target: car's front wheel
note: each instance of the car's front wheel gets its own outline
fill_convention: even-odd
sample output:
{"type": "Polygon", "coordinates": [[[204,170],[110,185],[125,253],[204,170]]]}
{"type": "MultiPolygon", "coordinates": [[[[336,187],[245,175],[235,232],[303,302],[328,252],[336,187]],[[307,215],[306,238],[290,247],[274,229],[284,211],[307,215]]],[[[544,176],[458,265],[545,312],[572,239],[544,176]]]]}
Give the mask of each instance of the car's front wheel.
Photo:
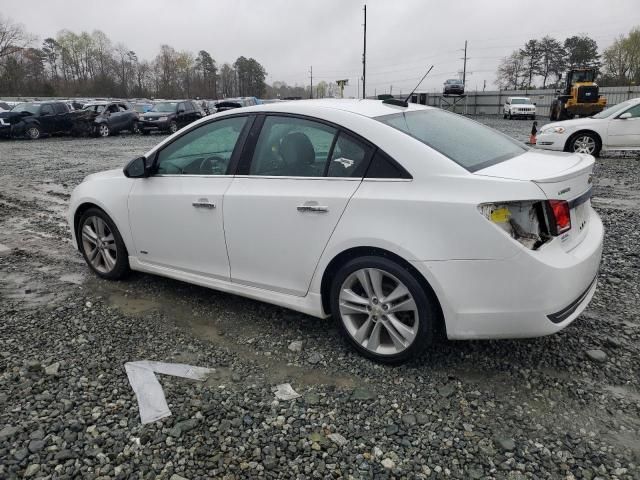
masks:
{"type": "Polygon", "coordinates": [[[27,138],[31,140],[35,140],[40,138],[41,134],[41,132],[40,128],[36,125],[31,125],[33,126],[28,127],[26,131],[27,138]]]}
{"type": "Polygon", "coordinates": [[[129,272],[128,254],[120,233],[111,219],[102,210],[95,208],[89,208],[82,216],[78,224],[79,231],[78,238],[81,251],[89,267],[99,276],[106,279],[115,280],[121,278],[129,272]]]}
{"type": "Polygon", "coordinates": [[[171,134],[175,133],[178,129],[177,123],[175,121],[171,121],[169,125],[169,131],[171,134]]]}
{"type": "Polygon", "coordinates": [[[101,123],[98,127],[97,131],[99,136],[103,137],[107,137],[111,134],[109,127],[106,123],[101,123]]]}
{"type": "Polygon", "coordinates": [[[370,256],[353,259],[342,266],[333,279],[330,298],[332,315],[338,320],[344,335],[357,351],[369,358],[384,363],[399,363],[417,355],[431,342],[438,311],[434,301],[411,272],[394,261],[381,257],[370,256]]]}
{"type": "Polygon", "coordinates": [[[593,134],[588,132],[578,133],[571,138],[568,143],[568,151],[579,153],[583,153],[595,156],[599,155],[601,148],[600,140],[593,134]]]}

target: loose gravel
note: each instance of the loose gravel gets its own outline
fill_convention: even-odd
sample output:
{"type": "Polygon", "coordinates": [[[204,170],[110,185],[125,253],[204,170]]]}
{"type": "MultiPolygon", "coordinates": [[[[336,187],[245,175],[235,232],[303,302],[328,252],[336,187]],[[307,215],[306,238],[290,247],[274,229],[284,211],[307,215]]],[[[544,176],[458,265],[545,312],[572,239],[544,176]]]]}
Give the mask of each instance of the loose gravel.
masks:
{"type": "MultiPolygon", "coordinates": [[[[319,320],[291,311],[167,279],[135,273],[122,282],[105,282],[91,275],[79,254],[72,249],[64,216],[70,192],[87,174],[119,166],[153,146],[161,137],[124,135],[103,139],[50,138],[37,141],[0,141],[0,478],[101,479],[381,478],[640,479],[640,230],[640,158],[635,154],[604,157],[597,161],[594,204],[606,226],[605,248],[598,289],[587,311],[566,330],[550,337],[528,340],[456,342],[440,340],[421,358],[400,367],[379,366],[357,355],[341,340],[334,320],[319,320]],[[164,376],[159,377],[173,415],[155,423],[141,426],[136,400],[122,365],[135,359],[186,363],[216,369],[205,383],[164,376]],[[274,386],[288,382],[301,396],[288,402],[275,399],[274,386]]],[[[487,116],[479,120],[521,140],[527,140],[532,121],[510,121],[487,116]]]]}

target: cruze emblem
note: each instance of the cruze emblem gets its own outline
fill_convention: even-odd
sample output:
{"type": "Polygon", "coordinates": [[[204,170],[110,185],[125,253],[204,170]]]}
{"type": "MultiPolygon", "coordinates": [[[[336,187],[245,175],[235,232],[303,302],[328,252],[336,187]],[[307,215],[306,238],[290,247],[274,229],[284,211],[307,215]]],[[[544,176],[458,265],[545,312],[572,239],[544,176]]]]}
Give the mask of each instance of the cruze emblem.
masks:
{"type": "Polygon", "coordinates": [[[569,192],[571,189],[572,188],[568,187],[564,189],[563,189],[558,192],[558,195],[561,195],[569,192]]]}

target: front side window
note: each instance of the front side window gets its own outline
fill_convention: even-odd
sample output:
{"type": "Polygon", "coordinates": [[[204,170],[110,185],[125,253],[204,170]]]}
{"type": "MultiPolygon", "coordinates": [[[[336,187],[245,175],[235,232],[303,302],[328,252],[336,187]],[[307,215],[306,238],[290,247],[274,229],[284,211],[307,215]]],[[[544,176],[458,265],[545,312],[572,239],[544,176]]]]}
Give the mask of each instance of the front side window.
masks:
{"type": "Polygon", "coordinates": [[[625,112],[623,113],[629,113],[631,114],[631,118],[636,118],[640,117],[640,104],[637,104],[637,105],[631,108],[625,112]]]}
{"type": "Polygon", "coordinates": [[[522,154],[527,151],[525,146],[494,130],[462,116],[437,109],[422,110],[399,113],[377,117],[379,121],[399,130],[431,147],[471,172],[479,170],[522,154]]]}
{"type": "Polygon", "coordinates": [[[332,177],[361,177],[364,175],[369,155],[369,150],[365,145],[353,138],[341,132],[335,144],[329,164],[327,176],[332,177]]]}
{"type": "Polygon", "coordinates": [[[336,134],[336,129],[321,123],[293,117],[267,116],[262,127],[250,167],[249,175],[277,176],[320,177],[324,176],[324,172],[333,140],[336,134]]]}
{"type": "Polygon", "coordinates": [[[52,105],[48,104],[47,105],[43,105],[40,111],[40,115],[44,116],[45,115],[53,115],[54,113],[52,105]]]}
{"type": "Polygon", "coordinates": [[[157,160],[157,174],[164,175],[225,175],[238,139],[247,121],[247,117],[233,117],[220,120],[200,126],[183,135],[160,151],[157,160]]]}

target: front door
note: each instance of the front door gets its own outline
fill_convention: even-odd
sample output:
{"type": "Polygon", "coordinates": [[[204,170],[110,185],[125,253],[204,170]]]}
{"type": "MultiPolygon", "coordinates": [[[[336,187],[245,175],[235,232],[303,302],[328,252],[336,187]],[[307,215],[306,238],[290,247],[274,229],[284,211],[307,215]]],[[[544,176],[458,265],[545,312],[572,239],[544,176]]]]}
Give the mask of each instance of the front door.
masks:
{"type": "Polygon", "coordinates": [[[128,202],[131,229],[136,251],[132,255],[137,257],[141,262],[194,274],[225,280],[229,280],[229,265],[225,241],[223,221],[223,196],[232,181],[232,176],[227,175],[229,166],[241,133],[247,126],[249,116],[225,118],[202,125],[181,136],[160,150],[155,160],[153,177],[136,180],[128,202]]]}
{"type": "Polygon", "coordinates": [[[627,148],[635,147],[640,148],[640,103],[622,113],[629,113],[631,117],[622,119],[618,117],[611,120],[608,126],[608,146],[612,147],[627,148]]]}
{"type": "Polygon", "coordinates": [[[46,104],[41,106],[39,118],[38,119],[43,133],[54,133],[58,131],[56,117],[54,109],[52,104],[46,104]]]}
{"type": "Polygon", "coordinates": [[[236,175],[224,198],[225,227],[231,270],[231,280],[235,282],[299,296],[306,295],[315,269],[321,255],[351,197],[360,185],[364,166],[370,150],[360,142],[337,134],[337,129],[322,123],[294,117],[268,115],[265,120],[247,170],[244,175],[236,175]]]}

